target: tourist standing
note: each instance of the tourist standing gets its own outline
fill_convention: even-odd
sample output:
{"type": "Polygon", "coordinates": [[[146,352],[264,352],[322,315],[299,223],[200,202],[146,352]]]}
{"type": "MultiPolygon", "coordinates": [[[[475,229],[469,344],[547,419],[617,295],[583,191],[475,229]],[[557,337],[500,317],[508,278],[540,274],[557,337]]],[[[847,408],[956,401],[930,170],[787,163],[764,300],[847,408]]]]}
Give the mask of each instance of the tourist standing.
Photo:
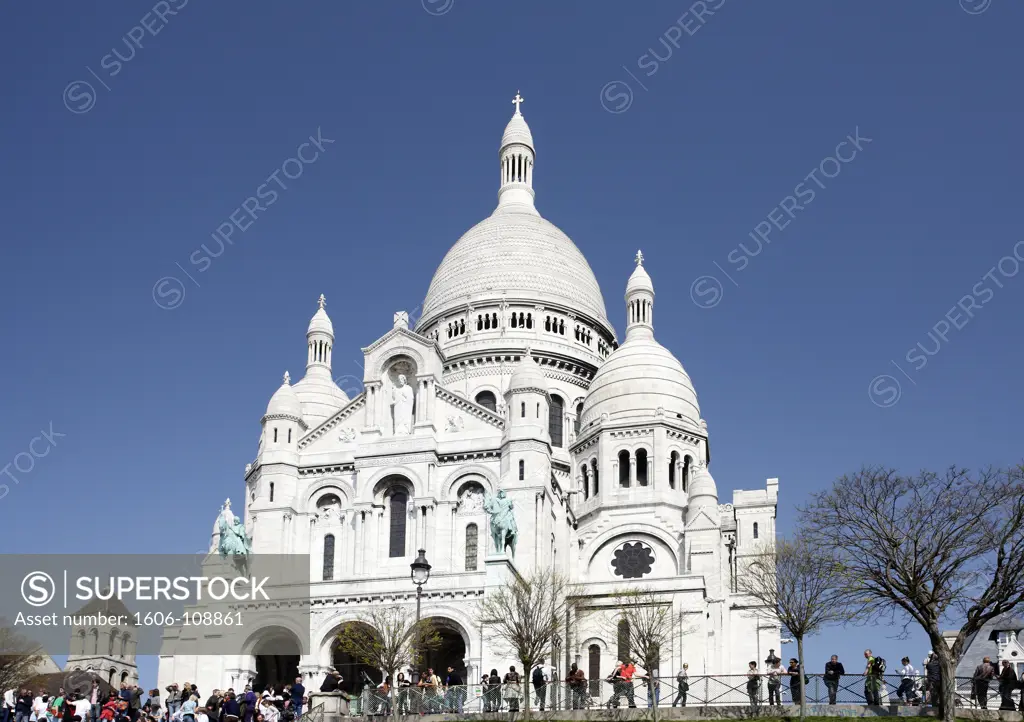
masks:
{"type": "Polygon", "coordinates": [[[1012,696],[1013,691],[1017,687],[1018,679],[1012,664],[1007,660],[1002,660],[1002,669],[999,676],[999,690],[1001,698],[1000,711],[1014,711],[1014,702],[1012,696]]]}
{"type": "Polygon", "coordinates": [[[866,704],[878,706],[881,705],[881,693],[882,673],[884,672],[884,664],[880,665],[877,660],[882,659],[874,657],[870,649],[864,650],[864,656],[866,660],[866,665],[864,673],[865,680],[864,693],[866,704]],[[883,668],[879,669],[881,665],[883,668]]]}
{"type": "Polygon", "coordinates": [[[463,680],[459,672],[450,665],[447,669],[447,676],[445,681],[446,691],[446,703],[449,712],[456,712],[462,715],[466,692],[463,680]]]}
{"type": "Polygon", "coordinates": [[[409,691],[412,683],[406,677],[403,672],[399,672],[396,681],[396,686],[398,690],[398,715],[409,714],[409,691]]]}
{"type": "Polygon", "coordinates": [[[514,665],[510,666],[510,670],[505,676],[503,681],[504,689],[504,698],[508,704],[510,712],[519,712],[521,688],[521,678],[514,665]]]}
{"type": "Polygon", "coordinates": [[[32,712],[33,697],[30,690],[26,688],[21,688],[15,701],[15,718],[16,722],[29,722],[32,712]]]}
{"type": "Polygon", "coordinates": [[[531,683],[534,689],[535,697],[538,702],[540,712],[545,710],[547,678],[544,673],[544,659],[540,658],[537,665],[532,671],[531,676],[531,683]]]}
{"type": "Polygon", "coordinates": [[[782,676],[786,675],[786,671],[781,664],[781,660],[776,658],[773,664],[768,668],[767,673],[768,706],[782,705],[781,698],[781,694],[782,676]]]}
{"type": "Polygon", "coordinates": [[[790,691],[793,704],[801,704],[801,684],[802,670],[796,658],[791,658],[787,673],[790,678],[790,691]]]}
{"type": "Polygon", "coordinates": [[[973,694],[981,709],[987,709],[989,686],[991,680],[997,677],[996,668],[992,665],[990,657],[986,656],[981,663],[975,668],[972,678],[973,694]]]}
{"type": "Polygon", "coordinates": [[[758,671],[756,661],[751,661],[748,666],[746,687],[751,707],[758,707],[759,688],[761,676],[758,671]]]}
{"type": "Polygon", "coordinates": [[[829,700],[828,704],[833,705],[837,704],[837,694],[841,679],[845,672],[843,665],[838,659],[838,655],[832,655],[831,660],[825,664],[824,682],[828,692],[829,700]]]}
{"type": "Polygon", "coordinates": [[[689,689],[688,674],[688,663],[683,663],[682,667],[676,676],[677,694],[672,704],[674,708],[680,701],[682,707],[686,707],[687,693],[689,689]]]}
{"type": "Polygon", "coordinates": [[[916,698],[915,689],[915,681],[918,674],[917,670],[911,665],[909,657],[904,657],[901,661],[900,676],[901,678],[900,685],[897,691],[897,698],[903,701],[907,704],[911,704],[914,698],[916,698]]]}
{"type": "Polygon", "coordinates": [[[942,704],[941,677],[941,666],[937,655],[932,651],[925,666],[925,671],[928,690],[928,703],[941,709],[942,704]]]}
{"type": "Polygon", "coordinates": [[[300,718],[302,713],[305,694],[305,689],[302,683],[302,677],[296,677],[295,682],[291,688],[291,697],[290,697],[296,720],[300,718]]]}

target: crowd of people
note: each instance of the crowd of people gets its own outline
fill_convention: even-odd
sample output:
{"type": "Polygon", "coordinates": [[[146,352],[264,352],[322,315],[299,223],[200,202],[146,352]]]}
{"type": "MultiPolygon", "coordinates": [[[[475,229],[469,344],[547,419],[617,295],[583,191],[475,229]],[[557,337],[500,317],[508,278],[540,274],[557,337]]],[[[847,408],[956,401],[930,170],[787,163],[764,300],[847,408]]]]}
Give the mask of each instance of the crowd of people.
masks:
{"type": "MultiPolygon", "coordinates": [[[[586,709],[593,705],[595,686],[607,685],[606,708],[635,707],[638,689],[647,707],[664,704],[660,694],[664,681],[656,672],[640,672],[631,659],[617,661],[608,677],[590,681],[575,662],[561,681],[556,670],[540,661],[529,673],[521,675],[513,665],[503,676],[494,668],[471,688],[456,669],[450,666],[443,678],[430,668],[399,673],[376,684],[363,672],[359,695],[346,695],[352,715],[391,715],[393,703],[399,714],[463,713],[471,693],[479,696],[480,712],[519,711],[532,690],[534,708],[586,709]]],[[[137,684],[123,683],[118,690],[103,691],[97,679],[87,692],[59,690],[55,696],[25,688],[5,690],[0,714],[0,722],[296,722],[309,702],[300,676],[278,691],[272,686],[256,693],[250,685],[237,694],[234,689],[214,690],[204,702],[195,684],[169,684],[164,693],[154,688],[147,695],[137,684]]],[[[893,678],[884,659],[865,649],[863,672],[848,673],[835,654],[824,666],[823,680],[831,706],[837,703],[840,689],[852,691],[850,676],[863,678],[863,701],[869,705],[892,704],[888,689],[893,686],[897,704],[941,707],[942,672],[937,655],[930,651],[919,672],[905,656],[898,667],[899,685],[885,683],[893,678]]],[[[783,689],[787,685],[792,704],[800,704],[801,676],[807,689],[811,681],[794,657],[786,664],[770,650],[763,667],[751,660],[746,675],[746,691],[750,706],[781,705],[783,689]]],[[[992,699],[992,685],[996,686],[1001,710],[1024,710],[1024,679],[1019,680],[1011,663],[1005,660],[996,665],[986,656],[970,678],[970,703],[985,710],[992,699]],[[1020,705],[1016,708],[1013,694],[1021,689],[1020,705]]],[[[690,687],[689,666],[684,663],[674,679],[672,706],[686,706],[690,687]]],[[[319,691],[339,692],[344,678],[331,667],[319,691]]]]}
{"type": "Polygon", "coordinates": [[[26,688],[6,690],[0,715],[0,722],[291,722],[301,716],[306,693],[299,677],[293,685],[286,685],[279,694],[271,687],[257,695],[249,685],[238,695],[234,689],[216,690],[202,704],[200,692],[194,684],[168,685],[165,696],[157,689],[150,689],[147,696],[138,685],[123,683],[119,690],[102,693],[99,680],[94,680],[88,693],[60,690],[53,696],[26,688]]]}

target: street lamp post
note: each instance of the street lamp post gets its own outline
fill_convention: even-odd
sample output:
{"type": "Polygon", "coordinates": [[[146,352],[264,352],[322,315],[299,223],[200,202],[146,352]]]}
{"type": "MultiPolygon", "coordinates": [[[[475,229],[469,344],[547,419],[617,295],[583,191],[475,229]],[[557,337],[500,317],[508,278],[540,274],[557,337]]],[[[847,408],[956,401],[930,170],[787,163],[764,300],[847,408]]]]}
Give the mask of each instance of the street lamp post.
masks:
{"type": "Polygon", "coordinates": [[[417,589],[416,602],[417,600],[416,615],[416,621],[419,622],[421,614],[421,607],[422,587],[429,579],[431,567],[425,556],[425,549],[419,549],[417,558],[411,564],[411,578],[417,589]]]}

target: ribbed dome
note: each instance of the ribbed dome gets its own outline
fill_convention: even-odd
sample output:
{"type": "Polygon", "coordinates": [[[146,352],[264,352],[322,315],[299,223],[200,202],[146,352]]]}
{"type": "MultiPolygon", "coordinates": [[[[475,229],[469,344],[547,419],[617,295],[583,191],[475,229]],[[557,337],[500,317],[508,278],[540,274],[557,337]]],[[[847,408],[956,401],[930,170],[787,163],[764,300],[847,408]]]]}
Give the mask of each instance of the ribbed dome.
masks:
{"type": "Polygon", "coordinates": [[[288,375],[286,372],[284,382],[273,395],[267,407],[266,415],[283,415],[301,419],[302,417],[302,408],[300,399],[293,387],[290,384],[288,375]]]}
{"type": "Polygon", "coordinates": [[[584,402],[581,420],[582,428],[607,413],[609,422],[645,420],[654,420],[660,407],[666,419],[681,419],[697,430],[700,424],[700,412],[696,394],[689,377],[678,360],[652,337],[631,337],[610,355],[596,373],[584,402]]]}
{"type": "Polygon", "coordinates": [[[633,293],[639,291],[647,291],[654,294],[653,282],[650,276],[642,265],[638,264],[628,280],[626,288],[626,293],[627,297],[633,293]]]}
{"type": "Polygon", "coordinates": [[[326,299],[322,293],[318,302],[319,308],[311,319],[307,331],[307,335],[316,332],[325,333],[329,335],[333,338],[333,325],[325,309],[326,299]]]}
{"type": "Polygon", "coordinates": [[[535,149],[531,131],[522,114],[516,113],[512,117],[507,125],[502,137],[500,149],[502,149],[511,144],[517,143],[529,146],[531,148],[535,149]]]}
{"type": "Polygon", "coordinates": [[[532,358],[529,354],[525,354],[515,368],[510,378],[509,387],[509,391],[523,389],[534,388],[546,391],[548,389],[548,385],[539,366],[532,358]]]}
{"type": "Polygon", "coordinates": [[[327,373],[314,373],[312,368],[306,376],[292,387],[301,403],[301,416],[311,428],[318,425],[339,410],[349,402],[347,395],[343,390],[339,388],[327,373]]]}
{"type": "Polygon", "coordinates": [[[607,319],[604,301],[597,281],[586,259],[568,236],[551,223],[538,215],[515,212],[504,207],[468,230],[448,252],[435,272],[424,301],[420,327],[445,311],[464,307],[468,300],[501,299],[559,303],[590,316],[611,331],[607,319]]]}

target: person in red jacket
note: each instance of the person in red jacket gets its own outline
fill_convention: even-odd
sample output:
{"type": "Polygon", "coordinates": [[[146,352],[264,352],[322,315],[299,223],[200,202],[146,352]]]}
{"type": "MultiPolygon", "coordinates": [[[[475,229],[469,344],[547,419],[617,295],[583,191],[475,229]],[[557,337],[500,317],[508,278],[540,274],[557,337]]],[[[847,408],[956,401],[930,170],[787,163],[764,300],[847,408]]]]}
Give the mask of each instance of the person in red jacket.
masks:
{"type": "Polygon", "coordinates": [[[634,695],[634,687],[633,678],[636,672],[635,666],[631,660],[626,659],[621,671],[621,674],[627,698],[628,707],[635,708],[636,706],[634,695]]]}

